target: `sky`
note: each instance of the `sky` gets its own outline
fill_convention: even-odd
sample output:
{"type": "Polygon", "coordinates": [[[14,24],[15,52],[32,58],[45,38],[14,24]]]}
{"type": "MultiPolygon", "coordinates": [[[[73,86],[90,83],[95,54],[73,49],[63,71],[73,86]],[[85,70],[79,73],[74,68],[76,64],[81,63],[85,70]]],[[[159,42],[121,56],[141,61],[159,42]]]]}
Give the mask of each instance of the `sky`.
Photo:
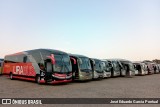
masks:
{"type": "Polygon", "coordinates": [[[75,54],[81,54],[93,58],[107,59],[112,58],[122,58],[134,61],[151,60],[156,59],[160,59],[160,0],[0,0],[0,56],[2,59],[5,55],[27,50],[33,49],[44,48],[55,49],[75,54]]]}

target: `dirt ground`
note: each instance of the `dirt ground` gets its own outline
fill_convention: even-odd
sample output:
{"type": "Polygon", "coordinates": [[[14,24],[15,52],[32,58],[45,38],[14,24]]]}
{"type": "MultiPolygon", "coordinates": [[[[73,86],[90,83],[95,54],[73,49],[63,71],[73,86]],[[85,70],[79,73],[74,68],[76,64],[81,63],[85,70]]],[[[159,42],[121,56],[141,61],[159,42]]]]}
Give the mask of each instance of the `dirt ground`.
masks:
{"type": "MultiPolygon", "coordinates": [[[[136,76],[132,78],[119,77],[113,78],[83,82],[75,82],[64,84],[54,85],[48,84],[44,84],[40,85],[33,82],[21,80],[11,80],[5,76],[0,76],[0,98],[160,98],[160,83],[159,78],[160,80],[160,74],[153,74],[155,75],[140,76],[136,76]]],[[[105,106],[107,105],[99,104],[93,105],[95,104],[86,105],[82,104],[78,105],[67,104],[63,105],[62,104],[54,105],[54,106],[72,107],[72,106],[77,107],[82,107],[91,106],[98,107],[105,106]]],[[[136,107],[143,106],[141,107],[152,106],[150,105],[142,105],[144,104],[139,105],[133,104],[135,105],[111,105],[109,106],[115,107],[119,106],[128,107],[136,107]]],[[[43,105],[43,107],[49,106],[53,106],[53,105],[43,105]]],[[[154,107],[159,106],[157,105],[151,105],[154,107]]],[[[14,106],[19,107],[16,105],[12,105],[12,107],[14,106]]],[[[24,107],[30,105],[23,105],[24,107]]],[[[35,106],[37,105],[33,105],[31,106],[35,106]]]]}

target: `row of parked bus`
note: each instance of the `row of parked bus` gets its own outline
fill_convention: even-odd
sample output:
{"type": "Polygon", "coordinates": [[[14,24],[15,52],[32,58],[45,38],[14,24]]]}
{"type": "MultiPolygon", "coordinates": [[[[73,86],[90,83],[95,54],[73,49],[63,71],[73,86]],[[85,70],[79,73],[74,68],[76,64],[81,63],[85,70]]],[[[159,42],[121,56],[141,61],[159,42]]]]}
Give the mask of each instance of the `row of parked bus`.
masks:
{"type": "Polygon", "coordinates": [[[106,78],[120,76],[129,77],[127,76],[132,77],[136,75],[145,75],[149,74],[158,73],[160,72],[160,65],[157,64],[149,61],[137,62],[132,62],[128,60],[120,59],[104,59],[102,60],[94,58],[90,58],[83,55],[71,54],[57,50],[47,49],[37,49],[33,50],[30,50],[8,55],[5,56],[4,61],[2,58],[0,61],[0,65],[3,69],[0,68],[1,72],[1,74],[9,76],[11,80],[14,79],[23,79],[37,82],[38,83],[61,83],[74,81],[78,80],[81,81],[106,78]]]}

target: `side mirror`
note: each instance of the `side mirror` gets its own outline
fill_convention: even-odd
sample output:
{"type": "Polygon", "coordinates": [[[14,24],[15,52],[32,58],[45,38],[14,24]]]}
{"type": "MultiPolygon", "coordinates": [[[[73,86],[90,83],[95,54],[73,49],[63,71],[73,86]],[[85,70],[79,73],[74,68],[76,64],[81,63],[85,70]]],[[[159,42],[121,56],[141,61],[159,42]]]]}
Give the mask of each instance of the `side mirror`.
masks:
{"type": "Polygon", "coordinates": [[[79,57],[78,61],[81,66],[82,62],[82,61],[79,57]]]}
{"type": "Polygon", "coordinates": [[[120,69],[123,69],[124,68],[121,62],[118,62],[119,64],[120,69]]]}
{"type": "Polygon", "coordinates": [[[111,64],[111,67],[113,67],[113,64],[111,64]]]}
{"type": "Polygon", "coordinates": [[[96,61],[92,60],[94,66],[95,66],[95,62],[96,61]]]}
{"type": "Polygon", "coordinates": [[[52,64],[55,64],[55,61],[54,54],[51,54],[51,56],[46,56],[51,59],[52,64]]]}
{"type": "Polygon", "coordinates": [[[76,59],[72,57],[69,59],[73,60],[73,63],[76,64],[76,59]]]}
{"type": "Polygon", "coordinates": [[[108,62],[109,67],[113,67],[113,64],[110,62],[108,62]]]}

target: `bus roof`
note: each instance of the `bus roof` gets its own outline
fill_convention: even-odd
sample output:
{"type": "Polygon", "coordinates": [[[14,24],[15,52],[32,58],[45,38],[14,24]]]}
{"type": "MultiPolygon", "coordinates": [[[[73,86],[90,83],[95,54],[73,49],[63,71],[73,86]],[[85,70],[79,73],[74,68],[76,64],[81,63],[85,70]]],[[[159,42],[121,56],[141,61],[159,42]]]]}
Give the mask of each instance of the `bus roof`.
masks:
{"type": "Polygon", "coordinates": [[[56,54],[67,54],[67,53],[59,50],[47,49],[32,49],[34,50],[29,50],[16,53],[7,55],[5,56],[9,56],[20,55],[34,52],[46,52],[56,54]]]}
{"type": "Polygon", "coordinates": [[[152,63],[154,61],[147,60],[142,61],[145,63],[152,63]]]}
{"type": "Polygon", "coordinates": [[[75,54],[69,54],[69,56],[78,57],[83,57],[90,58],[88,57],[83,55],[75,54]]]}
{"type": "Polygon", "coordinates": [[[114,59],[106,59],[104,60],[113,61],[129,61],[129,60],[117,58],[112,58],[114,59]]]}
{"type": "Polygon", "coordinates": [[[34,51],[45,52],[45,51],[55,54],[67,54],[67,53],[59,50],[49,49],[35,49],[33,50],[23,51],[28,53],[31,52],[36,52],[34,51]]]}
{"type": "Polygon", "coordinates": [[[93,60],[98,61],[102,61],[102,60],[95,58],[90,58],[93,60]]]}
{"type": "Polygon", "coordinates": [[[138,61],[134,61],[131,63],[142,63],[144,62],[138,61]]]}
{"type": "Polygon", "coordinates": [[[118,60],[125,61],[129,61],[129,60],[118,58],[114,58],[110,59],[107,60],[118,60]]]}

